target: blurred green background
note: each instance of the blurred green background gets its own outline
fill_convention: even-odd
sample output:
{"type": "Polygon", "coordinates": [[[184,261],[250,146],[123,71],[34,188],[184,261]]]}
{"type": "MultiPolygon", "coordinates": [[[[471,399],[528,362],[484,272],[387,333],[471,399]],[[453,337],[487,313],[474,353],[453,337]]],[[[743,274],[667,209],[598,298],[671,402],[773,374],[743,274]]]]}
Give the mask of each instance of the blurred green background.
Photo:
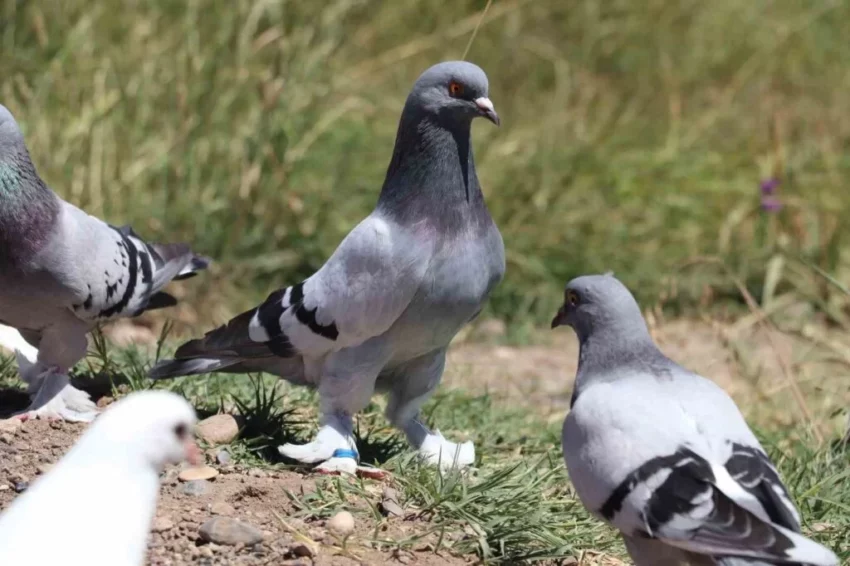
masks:
{"type": "MultiPolygon", "coordinates": [[[[708,307],[739,308],[742,284],[764,305],[780,294],[792,295],[827,319],[845,326],[845,278],[850,198],[845,182],[850,166],[846,149],[850,138],[850,1],[495,0],[467,57],[489,73],[492,98],[504,122],[499,130],[484,121],[474,127],[476,159],[487,200],[507,244],[508,272],[489,305],[490,313],[520,328],[548,319],[560,298],[563,282],[579,273],[612,270],[634,288],[640,299],[679,312],[708,307]],[[761,181],[776,177],[781,211],[762,211],[761,181]]],[[[129,223],[151,239],[185,240],[218,261],[211,275],[192,282],[188,321],[219,322],[283,284],[294,282],[318,269],[348,230],[373,208],[390,155],[398,117],[409,88],[422,70],[441,60],[460,58],[486,2],[429,0],[298,2],[291,0],[98,0],[0,0],[0,100],[18,117],[41,175],[66,199],[114,223],[129,223]]]]}

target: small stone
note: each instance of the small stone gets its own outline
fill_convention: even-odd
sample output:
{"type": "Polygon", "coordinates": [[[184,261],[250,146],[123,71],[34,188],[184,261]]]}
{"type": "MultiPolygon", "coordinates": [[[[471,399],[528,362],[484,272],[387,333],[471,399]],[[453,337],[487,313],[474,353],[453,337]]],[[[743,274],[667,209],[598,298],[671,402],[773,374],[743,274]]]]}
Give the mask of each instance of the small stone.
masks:
{"type": "Polygon", "coordinates": [[[9,490],[10,489],[9,485],[5,484],[0,484],[0,492],[9,490]]]}
{"type": "Polygon", "coordinates": [[[202,525],[199,530],[199,534],[202,539],[208,542],[224,545],[234,546],[241,543],[247,546],[253,545],[263,541],[263,535],[258,529],[251,525],[231,518],[223,517],[216,517],[209,520],[202,525]]]}
{"type": "Polygon", "coordinates": [[[96,406],[99,408],[104,408],[114,402],[114,398],[113,398],[109,396],[105,396],[101,398],[96,402],[96,406]]]}
{"type": "Polygon", "coordinates": [[[219,472],[214,468],[207,466],[202,466],[200,467],[188,468],[180,472],[178,476],[179,481],[188,482],[200,480],[210,480],[219,475],[219,472]]]}
{"type": "Polygon", "coordinates": [[[339,538],[344,540],[353,533],[355,526],[355,522],[351,513],[347,511],[339,511],[327,522],[327,527],[330,532],[339,538]]]}
{"type": "Polygon", "coordinates": [[[227,450],[221,449],[216,454],[215,458],[218,464],[224,466],[228,465],[231,461],[231,455],[227,450]]]}
{"type": "Polygon", "coordinates": [[[12,487],[12,488],[15,492],[19,494],[27,490],[29,486],[29,483],[25,481],[18,481],[20,482],[15,482],[12,487]]]}
{"type": "Polygon", "coordinates": [[[311,558],[316,555],[312,547],[302,542],[301,543],[297,543],[291,547],[290,551],[294,556],[299,557],[311,558]]]}
{"type": "Polygon", "coordinates": [[[5,443],[3,444],[11,445],[13,440],[11,436],[12,435],[10,435],[6,433],[2,433],[4,434],[0,434],[0,442],[5,443]]]}
{"type": "Polygon", "coordinates": [[[221,515],[228,516],[237,513],[233,506],[225,502],[217,501],[210,506],[210,512],[214,515],[221,515]]]}
{"type": "Polygon", "coordinates": [[[50,470],[53,466],[54,465],[49,463],[45,463],[37,466],[36,470],[39,475],[43,475],[49,472],[50,470]]]}
{"type": "Polygon", "coordinates": [[[225,414],[218,414],[210,417],[199,422],[196,428],[196,433],[198,437],[209,444],[215,445],[222,444],[230,444],[238,435],[239,431],[239,427],[237,422],[233,415],[225,414]]]}
{"type": "Polygon", "coordinates": [[[385,487],[382,494],[382,499],[380,503],[380,511],[386,516],[404,517],[404,512],[399,503],[399,499],[397,491],[394,489],[389,487],[385,487]]]}
{"type": "Polygon", "coordinates": [[[160,533],[164,532],[169,531],[174,528],[174,524],[169,518],[165,517],[158,517],[154,519],[151,528],[152,532],[156,533],[160,533]]]}
{"type": "Polygon", "coordinates": [[[59,420],[50,420],[49,423],[50,428],[54,430],[62,430],[64,429],[64,425],[63,421],[59,420]]]}
{"type": "Polygon", "coordinates": [[[186,482],[182,487],[181,490],[183,494],[191,496],[199,496],[203,495],[208,492],[209,482],[205,480],[195,480],[186,482]]]}
{"type": "Polygon", "coordinates": [[[249,476],[256,478],[263,478],[267,477],[268,474],[264,471],[263,470],[254,468],[249,471],[249,476]]]}

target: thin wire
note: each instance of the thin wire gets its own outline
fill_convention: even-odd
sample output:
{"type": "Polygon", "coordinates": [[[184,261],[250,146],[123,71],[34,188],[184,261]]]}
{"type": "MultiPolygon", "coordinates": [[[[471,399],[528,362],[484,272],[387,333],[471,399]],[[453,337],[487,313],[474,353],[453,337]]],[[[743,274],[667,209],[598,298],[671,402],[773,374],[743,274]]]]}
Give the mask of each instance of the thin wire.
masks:
{"type": "Polygon", "coordinates": [[[461,58],[461,60],[465,60],[475,39],[479,29],[484,20],[493,0],[488,0],[486,5],[482,12],[481,16],[472,33],[461,58]]]}

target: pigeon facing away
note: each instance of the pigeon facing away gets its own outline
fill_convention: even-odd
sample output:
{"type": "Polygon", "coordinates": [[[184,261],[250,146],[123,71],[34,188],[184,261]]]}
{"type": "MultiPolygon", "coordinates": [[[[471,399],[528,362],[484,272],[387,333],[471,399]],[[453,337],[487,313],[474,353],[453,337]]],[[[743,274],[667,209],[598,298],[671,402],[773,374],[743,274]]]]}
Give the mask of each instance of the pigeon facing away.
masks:
{"type": "Polygon", "coordinates": [[[611,275],[577,277],[566,286],[565,301],[552,323],[552,328],[565,324],[575,329],[580,345],[579,363],[571,409],[563,426],[563,449],[570,477],[587,510],[620,530],[635,566],[675,566],[683,563],[727,566],[795,564],[825,566],[839,564],[834,553],[800,534],[800,516],[775,468],[730,397],[714,383],[679,366],[663,355],[652,341],[638,305],[626,287],[611,275]]]}
{"type": "Polygon", "coordinates": [[[426,460],[446,466],[472,464],[475,455],[471,441],[459,446],[426,428],[419,420],[419,409],[439,384],[444,368],[447,347],[459,329],[477,315],[494,286],[501,280],[505,267],[503,240],[487,209],[476,174],[470,138],[471,121],[482,116],[499,125],[499,119],[488,96],[488,80],[482,69],[468,62],[446,62],[431,67],[418,78],[403,109],[393,153],[376,209],[349,233],[323,267],[304,282],[273,292],[261,305],[238,316],[225,325],[179,347],[175,360],[162,362],[151,371],[154,379],[219,371],[235,372],[266,371],[295,383],[317,387],[321,398],[321,427],[314,441],[302,446],[287,444],[279,449],[284,456],[306,463],[321,463],[321,471],[352,471],[357,454],[352,431],[352,416],[367,405],[376,388],[390,392],[386,415],[426,460]]]}
{"type": "Polygon", "coordinates": [[[195,412],[185,399],[175,394],[162,391],[146,391],[129,395],[106,410],[59,462],[0,514],[0,565],[26,564],[34,566],[141,566],[144,561],[150,527],[155,511],[159,489],[159,476],[165,466],[187,460],[198,464],[202,455],[193,440],[192,433],[196,420],[195,412]]]}
{"type": "Polygon", "coordinates": [[[20,375],[27,384],[33,402],[22,417],[59,418],[74,421],[90,421],[96,414],[96,408],[87,395],[69,385],[67,371],[85,356],[87,348],[86,334],[98,323],[176,304],[176,299],[160,290],[171,281],[190,277],[207,266],[209,260],[196,256],[185,244],[148,244],[127,227],[113,227],[62,200],[38,176],[17,123],[9,110],[0,104],[0,323],[17,329],[27,342],[39,350],[34,362],[19,354],[20,375]]]}

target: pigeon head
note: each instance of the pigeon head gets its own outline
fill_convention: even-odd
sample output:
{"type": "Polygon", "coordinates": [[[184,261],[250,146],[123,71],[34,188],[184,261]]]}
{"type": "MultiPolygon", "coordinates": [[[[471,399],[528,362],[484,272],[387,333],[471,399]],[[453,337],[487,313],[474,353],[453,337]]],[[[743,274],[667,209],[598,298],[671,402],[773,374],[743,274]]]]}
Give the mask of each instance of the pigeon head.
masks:
{"type": "Polygon", "coordinates": [[[605,331],[646,334],[646,325],[639,307],[631,292],[616,278],[611,274],[581,276],[570,281],[565,288],[564,303],[552,321],[552,329],[566,324],[574,329],[580,340],[585,340],[596,332],[605,331]]]}
{"type": "Polygon", "coordinates": [[[489,97],[487,76],[481,68],[474,64],[462,61],[451,61],[437,64],[426,70],[416,82],[408,98],[406,106],[435,116],[446,127],[463,124],[468,125],[475,117],[484,117],[499,126],[500,120],[489,97]]]}
{"type": "Polygon", "coordinates": [[[101,458],[123,458],[129,465],[152,468],[158,475],[166,465],[179,463],[185,460],[195,463],[200,462],[200,453],[193,439],[193,431],[197,418],[194,410],[184,398],[173,393],[162,391],[145,391],[132,394],[114,404],[98,418],[75,448],[79,457],[101,458]]]}

